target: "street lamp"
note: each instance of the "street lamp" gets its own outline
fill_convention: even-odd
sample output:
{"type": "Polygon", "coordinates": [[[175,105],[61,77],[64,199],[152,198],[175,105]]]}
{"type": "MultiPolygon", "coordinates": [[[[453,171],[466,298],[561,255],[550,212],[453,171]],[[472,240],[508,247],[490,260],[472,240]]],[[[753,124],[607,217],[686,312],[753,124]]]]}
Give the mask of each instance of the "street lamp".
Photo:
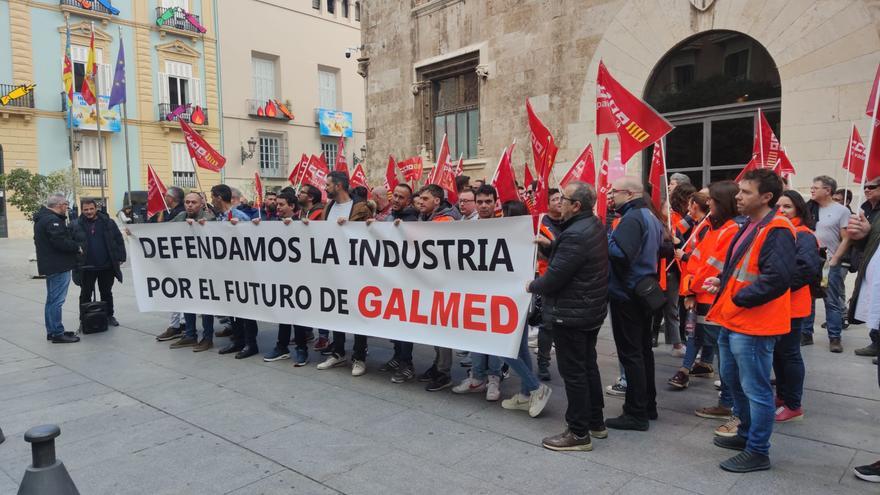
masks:
{"type": "Polygon", "coordinates": [[[244,146],[241,147],[241,157],[242,163],[247,160],[253,157],[256,150],[257,141],[254,137],[250,137],[247,142],[248,146],[248,150],[245,150],[244,146]]]}

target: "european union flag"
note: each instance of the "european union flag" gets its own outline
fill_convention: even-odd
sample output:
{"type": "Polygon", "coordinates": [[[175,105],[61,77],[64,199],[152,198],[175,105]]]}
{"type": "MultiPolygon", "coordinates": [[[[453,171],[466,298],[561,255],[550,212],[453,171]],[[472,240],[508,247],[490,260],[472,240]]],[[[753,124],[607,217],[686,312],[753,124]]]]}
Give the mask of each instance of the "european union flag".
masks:
{"type": "Polygon", "coordinates": [[[123,41],[120,36],[120,45],[116,64],[116,68],[113,80],[112,89],[108,104],[108,108],[111,108],[117,104],[126,102],[125,66],[123,41]]]}

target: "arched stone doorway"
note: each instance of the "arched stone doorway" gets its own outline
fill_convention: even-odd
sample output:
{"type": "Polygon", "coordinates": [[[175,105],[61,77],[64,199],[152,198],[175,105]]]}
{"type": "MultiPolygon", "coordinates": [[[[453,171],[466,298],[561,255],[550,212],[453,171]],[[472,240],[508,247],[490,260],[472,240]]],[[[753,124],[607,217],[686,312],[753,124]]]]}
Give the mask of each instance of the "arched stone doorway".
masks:
{"type": "MultiPolygon", "coordinates": [[[[758,41],[742,33],[726,30],[713,30],[695,35],[678,44],[661,58],[650,75],[644,93],[646,101],[667,118],[676,128],[664,138],[668,173],[680,172],[688,175],[698,188],[714,181],[734,178],[751,158],[754,130],[757,123],[757,109],[761,109],[776,134],[780,137],[781,84],[775,61],[758,41]]],[[[643,154],[643,160],[650,160],[650,154],[643,154]]]]}

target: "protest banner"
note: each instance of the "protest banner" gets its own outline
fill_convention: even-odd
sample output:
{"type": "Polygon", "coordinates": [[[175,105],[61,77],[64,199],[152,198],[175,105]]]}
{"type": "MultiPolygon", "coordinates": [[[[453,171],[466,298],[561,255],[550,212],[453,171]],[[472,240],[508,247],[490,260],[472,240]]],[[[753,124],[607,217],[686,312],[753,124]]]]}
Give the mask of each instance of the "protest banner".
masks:
{"type": "Polygon", "coordinates": [[[136,298],[140,311],[181,311],[189,313],[236,316],[266,322],[289,323],[509,357],[516,357],[531,297],[525,291],[526,282],[533,278],[535,253],[530,216],[473,222],[437,223],[349,223],[341,226],[333,222],[238,224],[223,222],[200,224],[175,223],[130,225],[129,249],[136,298]]]}

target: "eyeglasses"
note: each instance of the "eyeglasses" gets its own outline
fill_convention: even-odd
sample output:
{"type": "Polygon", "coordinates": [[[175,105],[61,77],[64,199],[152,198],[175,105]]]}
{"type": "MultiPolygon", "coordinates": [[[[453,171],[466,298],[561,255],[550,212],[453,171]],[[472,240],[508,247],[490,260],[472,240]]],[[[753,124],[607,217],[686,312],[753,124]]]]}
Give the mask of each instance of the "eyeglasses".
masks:
{"type": "Polygon", "coordinates": [[[461,203],[470,203],[476,201],[472,199],[463,199],[463,198],[458,201],[461,203]]]}
{"type": "Polygon", "coordinates": [[[560,201],[568,201],[573,204],[574,203],[578,201],[579,200],[574,200],[573,198],[567,197],[563,195],[560,195],[560,201]]]}
{"type": "Polygon", "coordinates": [[[611,194],[626,193],[631,193],[631,191],[629,190],[624,190],[612,189],[610,190],[611,194]]]}
{"type": "Polygon", "coordinates": [[[880,187],[880,184],[868,184],[870,185],[865,185],[864,188],[867,191],[872,191],[880,187]]]}

